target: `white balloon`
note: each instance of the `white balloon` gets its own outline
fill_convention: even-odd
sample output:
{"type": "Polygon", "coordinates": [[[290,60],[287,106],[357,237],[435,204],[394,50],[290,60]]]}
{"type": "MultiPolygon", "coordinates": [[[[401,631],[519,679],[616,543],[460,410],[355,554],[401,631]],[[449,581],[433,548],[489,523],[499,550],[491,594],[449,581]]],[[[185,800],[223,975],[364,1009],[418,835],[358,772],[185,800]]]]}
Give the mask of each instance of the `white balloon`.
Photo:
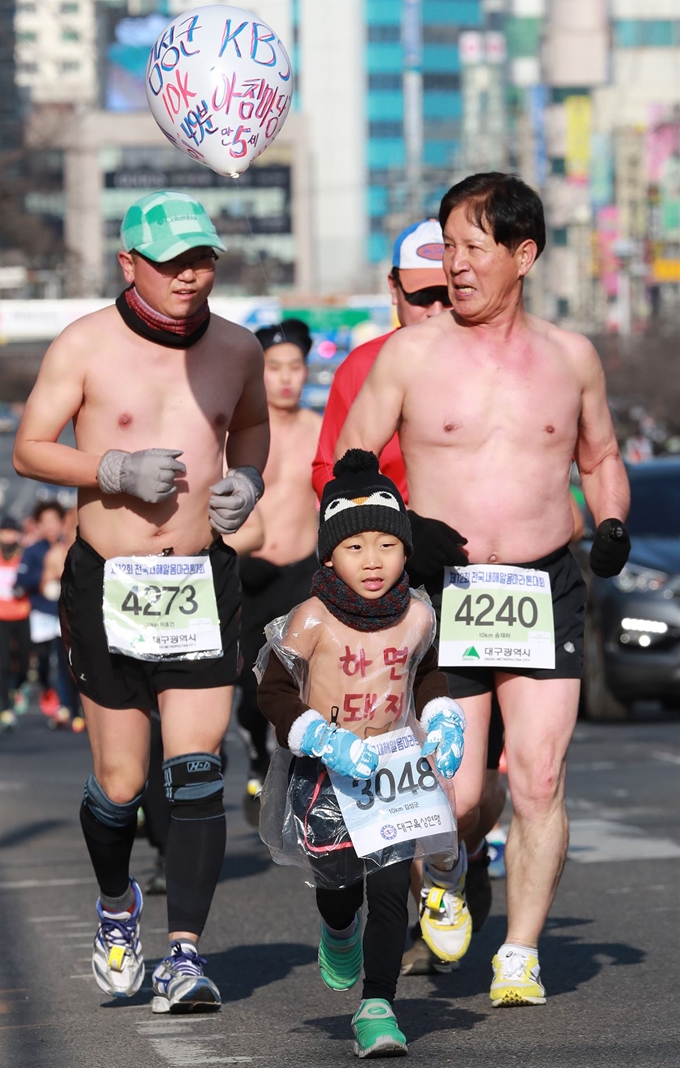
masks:
{"type": "Polygon", "coordinates": [[[179,15],[158,37],[150,52],[146,74],[146,95],[153,118],[169,141],[194,159],[220,174],[237,177],[268,147],[278,134],[290,109],[293,87],[292,68],[285,48],[273,30],[253,13],[238,7],[217,5],[197,8],[179,15]]]}

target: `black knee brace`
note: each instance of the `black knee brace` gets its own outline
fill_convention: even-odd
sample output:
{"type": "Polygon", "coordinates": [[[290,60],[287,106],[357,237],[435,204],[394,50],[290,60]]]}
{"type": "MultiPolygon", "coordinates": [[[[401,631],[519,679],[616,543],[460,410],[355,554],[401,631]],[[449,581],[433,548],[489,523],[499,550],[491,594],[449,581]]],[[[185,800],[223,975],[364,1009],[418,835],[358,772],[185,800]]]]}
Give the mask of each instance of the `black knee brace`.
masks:
{"type": "Polygon", "coordinates": [[[84,792],[83,803],[100,823],[112,828],[124,827],[136,820],[137,812],[141,802],[142,793],[127,803],[116,803],[109,798],[100,785],[94,774],[90,774],[85,786],[84,792]]]}
{"type": "Polygon", "coordinates": [[[172,818],[180,820],[202,820],[222,817],[224,813],[223,802],[223,783],[220,757],[210,753],[192,753],[163,760],[164,779],[166,795],[172,806],[172,818]]]}

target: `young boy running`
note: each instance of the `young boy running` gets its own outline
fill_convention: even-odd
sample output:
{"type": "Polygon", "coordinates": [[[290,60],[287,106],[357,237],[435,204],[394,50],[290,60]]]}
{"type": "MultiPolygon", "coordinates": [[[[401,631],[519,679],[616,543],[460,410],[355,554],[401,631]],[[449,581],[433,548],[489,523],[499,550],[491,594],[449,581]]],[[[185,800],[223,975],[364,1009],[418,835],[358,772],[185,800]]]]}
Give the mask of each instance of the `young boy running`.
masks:
{"type": "MultiPolygon", "coordinates": [[[[316,884],[316,901],[322,918],[319,963],[322,979],[331,989],[348,989],[356,983],[364,965],[363,998],[352,1020],[358,1057],[406,1054],[408,1045],[392,1011],[408,920],[408,893],[415,843],[412,839],[382,849],[377,862],[368,864],[353,849],[326,771],[355,780],[369,780],[378,767],[378,751],[366,741],[402,726],[413,707],[426,736],[421,756],[433,754],[438,772],[447,779],[454,775],[462,758],[465,721],[458,705],[448,697],[446,677],[437,670],[432,607],[411,592],[403,564],[412,550],[411,530],[403,501],[394,483],[379,473],[377,457],[362,450],[350,450],[334,467],[335,478],[325,486],[321,504],[318,549],[322,565],[313,578],[312,596],[287,617],[279,655],[270,654],[259,689],[260,708],[275,728],[279,744],[293,753],[294,796],[309,798],[294,820],[306,830],[298,842],[310,860],[316,884]],[[368,913],[362,951],[361,924],[365,870],[368,913]],[[303,688],[294,679],[282,659],[302,665],[303,688]],[[330,820],[334,826],[333,841],[322,841],[330,820]]],[[[452,869],[452,860],[438,857],[434,859],[452,869]]],[[[425,760],[422,769],[435,780],[425,760]]]]}

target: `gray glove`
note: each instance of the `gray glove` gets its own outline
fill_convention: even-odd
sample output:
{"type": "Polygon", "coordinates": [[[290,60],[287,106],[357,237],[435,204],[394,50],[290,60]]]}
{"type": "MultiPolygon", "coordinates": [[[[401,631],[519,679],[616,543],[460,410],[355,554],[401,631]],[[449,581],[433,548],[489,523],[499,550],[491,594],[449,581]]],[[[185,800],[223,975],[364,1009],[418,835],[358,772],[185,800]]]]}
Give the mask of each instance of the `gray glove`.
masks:
{"type": "Polygon", "coordinates": [[[133,452],[110,450],[103,455],[97,470],[97,483],[104,494],[126,493],[150,503],[157,503],[167,499],[177,492],[177,487],[173,484],[176,476],[186,474],[186,466],[176,458],[182,455],[182,450],[154,448],[133,452]]]}
{"type": "Polygon", "coordinates": [[[264,485],[261,474],[255,467],[247,466],[230,469],[227,473],[226,477],[210,488],[212,492],[209,502],[208,514],[213,528],[221,535],[229,535],[235,533],[244,523],[264,492],[264,485]]]}

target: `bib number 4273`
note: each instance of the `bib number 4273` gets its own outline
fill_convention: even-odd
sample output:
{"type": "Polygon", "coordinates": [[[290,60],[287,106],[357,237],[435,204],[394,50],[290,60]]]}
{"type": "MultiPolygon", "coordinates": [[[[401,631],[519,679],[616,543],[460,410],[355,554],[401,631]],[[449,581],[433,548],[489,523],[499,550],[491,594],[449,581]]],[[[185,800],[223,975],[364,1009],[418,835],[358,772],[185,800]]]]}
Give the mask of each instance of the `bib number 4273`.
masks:
{"type": "Polygon", "coordinates": [[[176,607],[182,615],[190,616],[196,613],[199,607],[196,597],[196,587],[190,584],[183,586],[178,585],[158,586],[153,584],[144,586],[132,585],[121,604],[121,611],[136,616],[140,615],[148,617],[168,617],[171,613],[177,599],[176,607]]]}

